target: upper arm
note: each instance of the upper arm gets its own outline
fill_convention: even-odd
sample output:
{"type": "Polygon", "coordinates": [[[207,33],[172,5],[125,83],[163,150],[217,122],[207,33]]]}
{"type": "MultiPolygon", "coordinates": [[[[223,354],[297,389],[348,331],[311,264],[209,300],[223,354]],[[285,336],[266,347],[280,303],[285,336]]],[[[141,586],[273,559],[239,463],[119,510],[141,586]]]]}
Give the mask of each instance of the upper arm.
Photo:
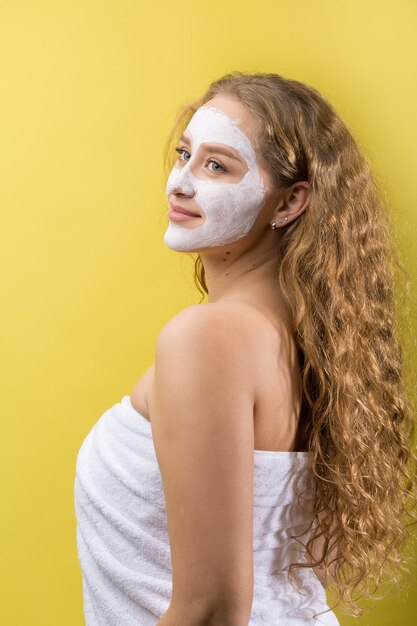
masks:
{"type": "Polygon", "coordinates": [[[152,412],[151,421],[154,445],[164,487],[172,565],[173,586],[171,604],[190,607],[191,603],[198,608],[224,607],[235,612],[250,615],[253,597],[253,481],[254,437],[253,414],[254,393],[247,345],[236,318],[222,307],[193,305],[174,317],[162,330],[157,339],[151,402],[152,412]]]}

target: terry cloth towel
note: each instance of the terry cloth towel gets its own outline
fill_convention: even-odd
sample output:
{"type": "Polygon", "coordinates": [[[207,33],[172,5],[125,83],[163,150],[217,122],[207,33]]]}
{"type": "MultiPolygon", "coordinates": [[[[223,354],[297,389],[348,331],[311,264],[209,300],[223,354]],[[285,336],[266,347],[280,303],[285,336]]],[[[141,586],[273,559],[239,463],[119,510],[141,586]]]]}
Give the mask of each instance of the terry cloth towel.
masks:
{"type": "MultiPolygon", "coordinates": [[[[172,588],[172,573],[163,484],[154,448],[150,422],[132,407],[130,396],[126,395],[99,418],[86,437],[77,455],[74,491],[74,501],[77,523],[76,542],[82,573],[82,586],[86,626],[155,626],[169,607],[172,588]]],[[[311,568],[294,569],[297,585],[302,589],[298,592],[288,579],[287,569],[291,562],[305,561],[305,550],[300,542],[307,543],[307,534],[298,540],[291,537],[307,529],[311,520],[311,496],[315,493],[310,452],[279,452],[254,450],[254,597],[249,626],[319,626],[340,626],[336,616],[326,603],[325,589],[311,568]],[[297,493],[303,493],[298,502],[297,493]]]]}

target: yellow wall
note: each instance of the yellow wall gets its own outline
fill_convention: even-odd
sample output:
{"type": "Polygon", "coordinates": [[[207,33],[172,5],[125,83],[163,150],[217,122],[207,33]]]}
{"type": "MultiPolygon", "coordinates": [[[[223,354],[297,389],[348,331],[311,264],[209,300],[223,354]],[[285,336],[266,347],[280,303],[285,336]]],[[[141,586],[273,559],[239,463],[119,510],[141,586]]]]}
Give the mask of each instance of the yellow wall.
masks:
{"type": "MultiPolygon", "coordinates": [[[[193,285],[190,259],[164,247],[163,236],[167,224],[161,155],[165,138],[178,105],[200,94],[210,81],[231,70],[270,71],[308,82],[328,96],[354,131],[387,189],[415,289],[417,274],[415,246],[417,193],[416,126],[417,94],[416,1],[330,1],[226,0],[222,2],[118,0],[8,1],[0,1],[0,104],[1,308],[1,449],[2,513],[0,517],[2,622],[8,626],[82,626],[81,573],[76,555],[73,489],[76,453],[88,431],[106,409],[122,399],[152,362],[155,339],[162,325],[179,310],[200,299],[193,285]]],[[[417,610],[417,585],[406,593],[380,603],[360,624],[386,626],[410,624],[417,610]]],[[[358,622],[341,616],[342,625],[358,622]]]]}

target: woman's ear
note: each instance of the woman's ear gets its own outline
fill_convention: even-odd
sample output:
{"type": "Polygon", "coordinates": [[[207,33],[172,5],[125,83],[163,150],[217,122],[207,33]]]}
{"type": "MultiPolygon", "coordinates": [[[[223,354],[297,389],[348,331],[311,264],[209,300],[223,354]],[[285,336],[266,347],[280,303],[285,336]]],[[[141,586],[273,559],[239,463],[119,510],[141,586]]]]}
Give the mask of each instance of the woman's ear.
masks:
{"type": "Polygon", "coordinates": [[[305,211],[309,204],[311,193],[310,187],[308,181],[298,181],[286,190],[282,198],[278,209],[273,218],[273,219],[277,224],[286,217],[285,226],[294,220],[305,211]]]}

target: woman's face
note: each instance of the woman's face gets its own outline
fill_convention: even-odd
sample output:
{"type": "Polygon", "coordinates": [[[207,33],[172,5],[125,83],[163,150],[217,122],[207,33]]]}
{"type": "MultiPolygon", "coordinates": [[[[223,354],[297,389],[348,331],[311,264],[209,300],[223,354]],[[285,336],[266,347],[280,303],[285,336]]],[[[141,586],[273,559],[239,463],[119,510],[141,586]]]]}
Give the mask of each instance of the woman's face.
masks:
{"type": "Polygon", "coordinates": [[[270,181],[265,171],[260,170],[256,151],[251,139],[256,131],[254,119],[247,107],[237,100],[217,95],[196,111],[183,134],[178,147],[179,157],[168,178],[166,189],[171,208],[176,205],[197,215],[184,221],[174,221],[171,217],[164,238],[165,245],[177,251],[195,251],[206,248],[225,245],[243,238],[251,229],[263,206],[270,181]]]}

